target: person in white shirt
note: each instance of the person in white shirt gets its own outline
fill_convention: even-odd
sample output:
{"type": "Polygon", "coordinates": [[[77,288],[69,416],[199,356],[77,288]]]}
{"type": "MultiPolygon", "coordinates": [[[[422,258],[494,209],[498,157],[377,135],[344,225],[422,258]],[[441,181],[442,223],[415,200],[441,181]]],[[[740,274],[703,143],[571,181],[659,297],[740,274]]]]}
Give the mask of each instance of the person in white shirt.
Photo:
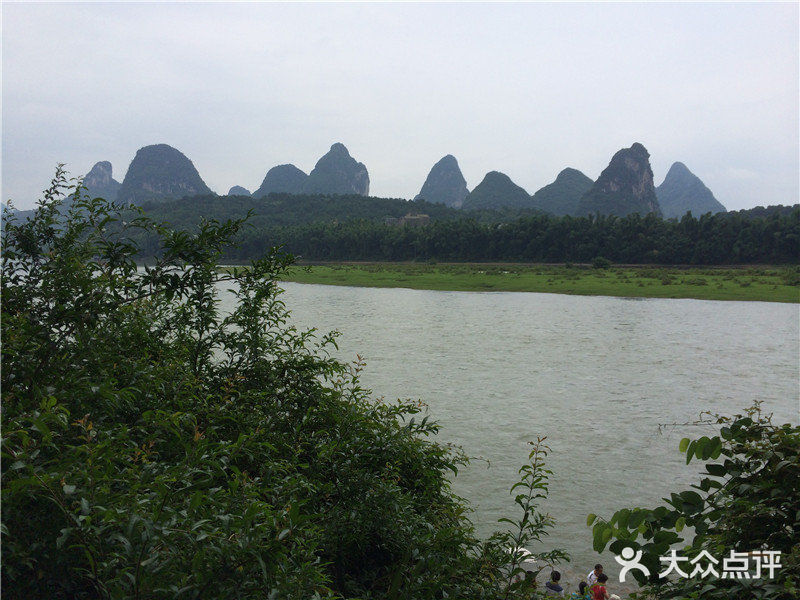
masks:
{"type": "Polygon", "coordinates": [[[602,564],[597,563],[594,568],[587,576],[587,581],[590,586],[596,583],[600,574],[602,574],[603,570],[602,564]]]}

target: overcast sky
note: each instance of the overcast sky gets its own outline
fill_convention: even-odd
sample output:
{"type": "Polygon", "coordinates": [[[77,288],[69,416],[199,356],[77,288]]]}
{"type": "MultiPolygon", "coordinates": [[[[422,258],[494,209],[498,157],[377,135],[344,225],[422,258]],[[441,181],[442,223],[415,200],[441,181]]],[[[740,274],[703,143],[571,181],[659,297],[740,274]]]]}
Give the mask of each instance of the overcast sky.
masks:
{"type": "Polygon", "coordinates": [[[471,190],[489,170],[501,170],[532,194],[569,165],[595,179],[617,150],[639,140],[649,150],[657,186],[674,160],[684,162],[729,209],[798,202],[798,69],[798,4],[570,4],[288,4],[266,3],[214,4],[42,4],[2,3],[2,200],[12,199],[18,208],[30,208],[60,161],[75,175],[85,174],[97,160],[110,160],[120,182],[138,147],[156,143],[170,143],[189,157],[212,190],[224,194],[233,184],[256,190],[270,166],[291,162],[308,173],[333,142],[340,141],[369,169],[371,195],[412,198],[419,190],[432,165],[445,154],[455,154],[471,190]]]}

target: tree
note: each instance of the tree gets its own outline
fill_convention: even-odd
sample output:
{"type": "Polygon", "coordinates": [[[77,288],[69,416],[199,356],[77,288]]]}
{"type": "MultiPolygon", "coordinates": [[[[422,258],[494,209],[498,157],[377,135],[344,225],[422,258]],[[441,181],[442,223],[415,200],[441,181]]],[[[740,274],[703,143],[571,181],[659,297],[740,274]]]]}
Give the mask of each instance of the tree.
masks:
{"type": "MultiPolygon", "coordinates": [[[[330,357],[336,335],[294,329],[279,295],[278,276],[292,259],[273,250],[241,270],[220,270],[217,261],[246,224],[244,220],[200,222],[195,233],[175,231],[137,212],[88,197],[59,171],[31,220],[5,220],[2,242],[2,479],[3,591],[8,598],[365,598],[522,597],[531,585],[507,589],[515,558],[503,549],[511,534],[499,534],[484,544],[475,537],[465,502],[451,492],[447,475],[465,462],[463,453],[430,439],[438,427],[423,416],[420,402],[375,402],[359,384],[360,362],[348,366],[330,357]],[[154,239],[154,263],[139,267],[134,239],[154,239]],[[226,289],[237,300],[230,314],[219,311],[219,294],[226,289]],[[66,193],[72,200],[67,210],[60,211],[66,193]]],[[[524,504],[518,543],[544,533],[532,500],[524,504]]],[[[536,460],[527,471],[542,490],[543,464],[536,460]]]]}

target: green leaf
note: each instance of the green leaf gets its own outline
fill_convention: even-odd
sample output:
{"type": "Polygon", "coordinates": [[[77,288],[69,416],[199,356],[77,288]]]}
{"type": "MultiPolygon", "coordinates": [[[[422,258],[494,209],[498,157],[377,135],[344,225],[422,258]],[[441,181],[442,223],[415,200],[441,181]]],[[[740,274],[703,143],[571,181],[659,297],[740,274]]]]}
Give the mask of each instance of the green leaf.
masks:
{"type": "Polygon", "coordinates": [[[622,509],[615,514],[616,523],[620,529],[627,529],[628,524],[628,520],[630,516],[630,509],[622,509]]]}
{"type": "Polygon", "coordinates": [[[679,451],[682,453],[686,452],[691,440],[688,438],[682,438],[679,444],[679,451]]]}
{"type": "Polygon", "coordinates": [[[588,514],[586,522],[587,526],[591,526],[594,522],[597,517],[595,514],[588,514]]]}
{"type": "Polygon", "coordinates": [[[690,490],[679,493],[679,497],[686,503],[697,506],[701,506],[703,504],[703,500],[701,496],[696,492],[690,490]]]}
{"type": "Polygon", "coordinates": [[[696,443],[696,441],[692,441],[688,446],[686,452],[686,464],[688,465],[692,459],[694,455],[694,451],[696,443]]]}
{"type": "Polygon", "coordinates": [[[628,528],[632,529],[636,529],[642,524],[644,520],[646,515],[646,511],[638,509],[634,509],[631,514],[628,520],[628,528]]]}
{"type": "Polygon", "coordinates": [[[721,439],[715,436],[714,440],[714,444],[709,455],[709,458],[714,460],[718,459],[721,454],[723,450],[723,445],[721,439]]]}
{"type": "Polygon", "coordinates": [[[197,490],[192,496],[189,504],[189,508],[193,511],[199,507],[202,502],[204,495],[201,491],[197,490]]]}
{"type": "Polygon", "coordinates": [[[595,552],[602,552],[605,545],[603,541],[603,531],[605,530],[600,530],[595,532],[593,536],[593,548],[595,552]]]}
{"type": "Polygon", "coordinates": [[[715,463],[706,464],[706,471],[711,475],[717,477],[723,477],[728,472],[723,465],[715,463]]]}
{"type": "Polygon", "coordinates": [[[602,536],[602,542],[604,546],[611,538],[613,534],[613,530],[610,526],[605,529],[604,530],[602,536]]]}
{"type": "Polygon", "coordinates": [[[696,440],[694,448],[694,457],[699,459],[703,458],[706,446],[709,444],[710,440],[707,436],[702,436],[700,439],[696,440]]]}

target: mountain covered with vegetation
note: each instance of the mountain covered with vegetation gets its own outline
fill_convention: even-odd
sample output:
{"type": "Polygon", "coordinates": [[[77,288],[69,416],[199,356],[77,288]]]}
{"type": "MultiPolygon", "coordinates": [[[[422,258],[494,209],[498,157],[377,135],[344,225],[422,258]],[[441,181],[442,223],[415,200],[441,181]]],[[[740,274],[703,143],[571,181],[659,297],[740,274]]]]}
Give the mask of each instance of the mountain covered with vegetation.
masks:
{"type": "Polygon", "coordinates": [[[129,167],[118,194],[118,200],[123,203],[142,204],[146,202],[172,199],[211,193],[191,161],[177,149],[165,144],[156,144],[139,149],[129,167]]]}
{"type": "Polygon", "coordinates": [[[308,176],[307,174],[292,164],[283,164],[270,168],[263,180],[259,188],[253,193],[253,197],[258,198],[264,197],[272,193],[301,194],[308,176]]]}
{"type": "Polygon", "coordinates": [[[654,186],[652,169],[649,160],[649,153],[641,143],[634,143],[630,148],[622,149],[618,151],[593,185],[583,196],[578,204],[577,215],[597,214],[623,216],[634,213],[644,215],[650,213],[661,214],[654,186]]]}
{"type": "Polygon", "coordinates": [[[367,196],[369,192],[369,177],[367,169],[364,164],[356,161],[342,143],[334,143],[327,154],[321,157],[303,184],[303,193],[312,194],[355,194],[367,196]]]}
{"type": "Polygon", "coordinates": [[[93,197],[100,197],[110,201],[116,201],[121,186],[120,182],[114,179],[112,173],[112,164],[108,161],[100,161],[95,164],[89,172],[83,177],[83,184],[87,189],[87,193],[93,197]]]}
{"type": "Polygon", "coordinates": [[[227,195],[230,196],[251,196],[251,192],[242,186],[236,185],[231,187],[227,195]]]}
{"type": "Polygon", "coordinates": [[[681,162],[675,162],[669,170],[662,184],[656,188],[656,193],[664,218],[680,218],[689,211],[696,215],[701,215],[709,212],[714,213],[725,212],[726,208],[716,199],[710,189],[681,162]]]}
{"type": "Polygon", "coordinates": [[[415,200],[425,199],[430,202],[439,203],[456,208],[460,208],[469,193],[465,180],[455,157],[448,154],[436,163],[432,168],[415,200]]]}
{"type": "Polygon", "coordinates": [[[565,168],[558,175],[555,181],[538,190],[532,197],[531,205],[537,209],[558,216],[577,214],[578,206],[583,195],[590,190],[594,182],[579,170],[572,168],[565,168]]]}
{"type": "Polygon", "coordinates": [[[466,210],[481,209],[516,208],[531,208],[531,199],[528,193],[521,187],[517,185],[505,174],[497,171],[491,171],[485,175],[484,179],[475,187],[463,201],[462,208],[466,210]]]}
{"type": "Polygon", "coordinates": [[[320,222],[340,223],[356,219],[381,223],[390,217],[398,218],[408,214],[427,214],[434,220],[453,220],[463,216],[460,211],[444,205],[425,201],[371,197],[354,194],[332,196],[317,194],[273,193],[264,198],[208,195],[171,201],[146,204],[145,208],[150,216],[167,221],[177,228],[196,227],[203,218],[221,221],[243,217],[252,210],[253,215],[249,222],[251,226],[273,225],[286,226],[320,222]]]}

